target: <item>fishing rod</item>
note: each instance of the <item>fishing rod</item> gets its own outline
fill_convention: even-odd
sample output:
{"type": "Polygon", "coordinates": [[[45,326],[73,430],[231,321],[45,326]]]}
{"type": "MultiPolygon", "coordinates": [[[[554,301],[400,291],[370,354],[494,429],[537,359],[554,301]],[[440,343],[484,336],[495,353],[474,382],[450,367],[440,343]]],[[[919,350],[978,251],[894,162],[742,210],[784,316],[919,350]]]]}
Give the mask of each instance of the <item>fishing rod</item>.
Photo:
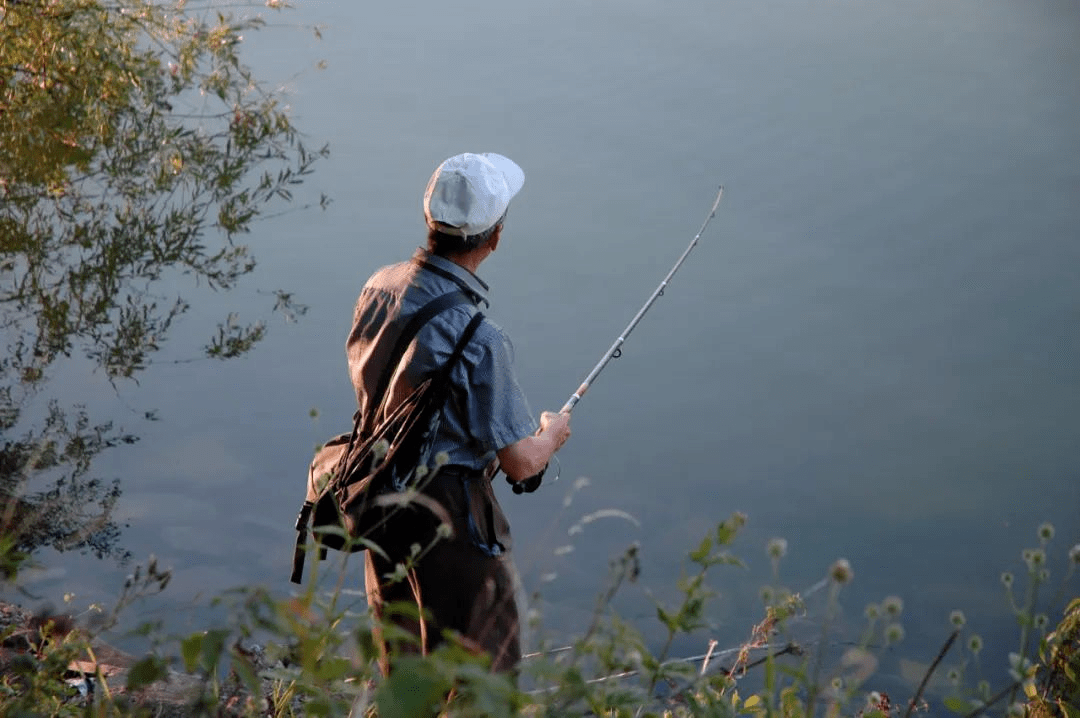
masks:
{"type": "MultiPolygon", "coordinates": [[[[626,339],[658,297],[663,295],[664,289],[698,242],[701,236],[716,213],[723,194],[723,186],[721,186],[709,214],[699,230],[677,261],[648,299],[598,363],[586,377],[560,410],[561,413],[570,413],[609,362],[621,355],[621,347],[626,339]]],[[[547,467],[536,475],[520,481],[514,481],[508,475],[507,480],[516,494],[535,491],[539,486],[547,467]]]]}
{"type": "Polygon", "coordinates": [[[570,413],[602,371],[611,360],[621,355],[621,348],[626,339],[658,297],[662,296],[665,288],[671,279],[683,263],[689,254],[698,243],[701,236],[712,219],[715,215],[723,194],[723,186],[721,186],[709,214],[696,235],[663,280],[598,363],[589,373],[578,388],[570,397],[560,411],[564,413],[570,413]]]}

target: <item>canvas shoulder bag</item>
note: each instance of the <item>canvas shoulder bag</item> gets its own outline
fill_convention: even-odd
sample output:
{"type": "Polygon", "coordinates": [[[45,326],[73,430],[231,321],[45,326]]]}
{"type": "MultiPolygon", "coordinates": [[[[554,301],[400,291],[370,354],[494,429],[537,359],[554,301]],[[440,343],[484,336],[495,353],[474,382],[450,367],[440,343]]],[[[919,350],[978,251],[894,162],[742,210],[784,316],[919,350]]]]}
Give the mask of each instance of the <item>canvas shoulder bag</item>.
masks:
{"type": "Polygon", "coordinates": [[[447,308],[474,300],[467,292],[459,291],[440,296],[416,312],[404,327],[381,374],[367,414],[355,413],[352,432],[334,437],[317,452],[308,470],[306,498],[296,522],[297,535],[291,581],[300,584],[310,531],[315,537],[322,559],[327,549],[359,551],[395,532],[407,531],[410,512],[402,510],[402,494],[421,487],[428,476],[431,450],[449,390],[449,376],[484,317],[477,311],[462,333],[446,363],[414,389],[394,410],[387,412],[388,386],[416,334],[429,320],[447,308]]]}

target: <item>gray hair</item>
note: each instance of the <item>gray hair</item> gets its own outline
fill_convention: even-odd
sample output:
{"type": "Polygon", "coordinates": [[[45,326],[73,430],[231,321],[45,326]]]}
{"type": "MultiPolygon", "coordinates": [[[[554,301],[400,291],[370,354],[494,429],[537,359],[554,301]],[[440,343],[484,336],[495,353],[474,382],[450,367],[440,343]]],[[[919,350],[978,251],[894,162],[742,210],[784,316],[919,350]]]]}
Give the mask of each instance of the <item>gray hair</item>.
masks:
{"type": "Polygon", "coordinates": [[[466,236],[459,235],[442,232],[437,229],[429,227],[428,240],[428,250],[438,256],[442,256],[458,254],[470,251],[481,246],[499,231],[503,226],[506,216],[505,212],[494,225],[482,232],[466,236]]]}

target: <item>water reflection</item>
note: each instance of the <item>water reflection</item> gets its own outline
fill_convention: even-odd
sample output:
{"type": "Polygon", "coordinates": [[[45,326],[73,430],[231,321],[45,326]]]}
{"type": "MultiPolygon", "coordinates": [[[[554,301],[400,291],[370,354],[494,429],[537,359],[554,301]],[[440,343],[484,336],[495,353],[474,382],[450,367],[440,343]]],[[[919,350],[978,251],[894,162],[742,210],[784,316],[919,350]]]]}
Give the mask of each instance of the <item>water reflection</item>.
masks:
{"type": "MultiPolygon", "coordinates": [[[[286,201],[326,151],[307,151],[272,91],[262,88],[236,55],[242,32],[259,28],[259,19],[203,18],[193,11],[183,23],[153,3],[137,14],[118,8],[81,7],[55,13],[42,11],[35,3],[6,5],[0,25],[0,65],[10,72],[0,88],[0,323],[5,335],[0,365],[0,517],[12,551],[29,554],[44,546],[123,558],[127,553],[117,545],[120,527],[111,517],[121,490],[120,482],[90,478],[91,465],[104,450],[136,441],[133,435],[60,398],[48,399],[56,366],[73,357],[118,387],[144,373],[189,305],[183,294],[203,288],[229,291],[256,266],[247,246],[234,241],[276,202],[286,201]]],[[[244,355],[265,335],[262,321],[245,322],[228,309],[201,351],[206,357],[224,359],[244,355]]],[[[276,292],[278,310],[295,311],[288,293],[276,292]]]]}

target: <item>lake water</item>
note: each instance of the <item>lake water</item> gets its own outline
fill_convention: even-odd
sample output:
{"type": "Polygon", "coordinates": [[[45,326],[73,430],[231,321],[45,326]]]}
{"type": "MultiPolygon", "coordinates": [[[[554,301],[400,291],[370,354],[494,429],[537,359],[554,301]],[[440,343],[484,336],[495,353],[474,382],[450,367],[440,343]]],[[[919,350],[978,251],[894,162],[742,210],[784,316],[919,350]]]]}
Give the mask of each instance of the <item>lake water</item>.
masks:
{"type": "MultiPolygon", "coordinates": [[[[163,617],[179,628],[201,627],[203,599],[236,584],[259,582],[286,596],[294,519],[311,448],[346,427],[353,408],[343,352],[353,301],[370,271],[407,256],[424,238],[420,199],[429,174],[444,157],[464,151],[500,151],[524,167],[527,183],[511,208],[501,249],[480,270],[493,289],[491,315],[515,340],[520,378],[536,411],[560,406],[644,302],[702,224],[721,183],[725,199],[700,244],[574,413],[573,437],[560,455],[562,478],[525,497],[499,489],[515,533],[517,562],[555,640],[582,629],[614,557],[633,541],[642,543],[643,578],[618,604],[650,636],[658,635],[643,589],[669,601],[685,555],[716,522],[738,509],[750,519],[735,548],[751,567],[717,572],[716,632],[723,646],[737,644],[761,615],[757,591],[770,573],[763,546],[774,535],[790,542],[781,575],[793,589],[811,587],[839,556],[851,560],[856,580],[843,594],[847,638],[854,634],[865,604],[893,593],[905,598],[906,657],[929,660],[947,634],[949,610],[962,608],[994,657],[1015,649],[1015,631],[998,575],[1023,572],[1020,550],[1035,545],[1039,522],[1053,521],[1052,584],[1063,575],[1066,549],[1080,540],[1080,6],[1072,0],[854,1],[587,0],[360,3],[303,1],[246,41],[259,74],[288,88],[296,122],[317,146],[329,141],[332,154],[304,188],[304,197],[332,196],[330,209],[295,212],[265,222],[248,238],[261,265],[245,294],[201,296],[150,372],[116,396],[104,381],[71,366],[57,378],[52,392],[112,417],[144,439],[100,458],[94,473],[123,478],[124,542],[140,561],[151,553],[175,570],[169,591],[132,618],[163,617]],[[248,357],[227,363],[182,363],[205,338],[205,324],[230,310],[263,313],[280,286],[311,308],[298,324],[272,323],[269,338],[248,357]],[[599,518],[571,536],[566,531],[585,515],[610,507],[636,519],[599,518]],[[139,412],[157,408],[161,421],[143,424],[139,412]],[[563,506],[579,476],[591,481],[563,506]]],[[[80,557],[48,558],[30,589],[53,600],[74,591],[77,603],[114,597],[126,570],[80,557]]],[[[1003,683],[1005,667],[990,663],[985,677],[1003,683]]],[[[704,653],[703,644],[688,642],[679,651],[704,653]]]]}

